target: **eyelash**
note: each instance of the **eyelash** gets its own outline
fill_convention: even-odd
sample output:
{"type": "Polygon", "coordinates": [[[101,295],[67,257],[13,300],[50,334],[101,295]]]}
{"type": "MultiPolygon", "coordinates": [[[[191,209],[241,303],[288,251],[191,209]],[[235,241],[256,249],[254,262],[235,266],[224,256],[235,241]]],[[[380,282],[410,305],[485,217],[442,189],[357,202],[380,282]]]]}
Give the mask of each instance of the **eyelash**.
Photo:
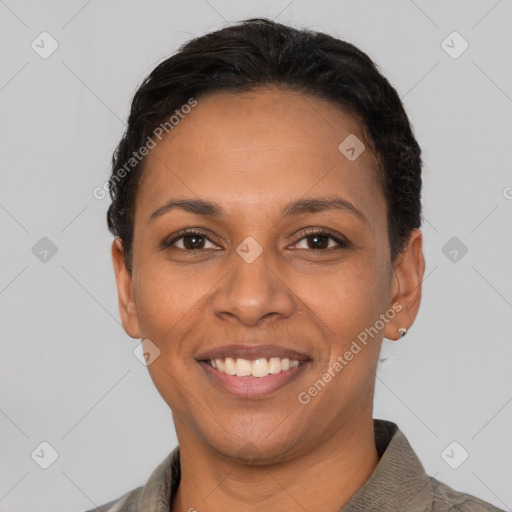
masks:
{"type": "MultiPolygon", "coordinates": [[[[303,232],[301,238],[292,245],[296,245],[303,240],[312,236],[324,236],[329,238],[337,243],[339,247],[333,247],[325,249],[296,249],[299,250],[303,250],[328,253],[334,250],[349,248],[349,242],[332,234],[333,233],[321,228],[303,232]]],[[[161,244],[161,249],[174,249],[191,253],[203,252],[206,249],[185,249],[173,247],[176,242],[187,237],[200,237],[205,239],[212,243],[215,243],[205,234],[199,231],[192,229],[183,229],[178,232],[175,237],[170,240],[164,240],[161,244]]]]}

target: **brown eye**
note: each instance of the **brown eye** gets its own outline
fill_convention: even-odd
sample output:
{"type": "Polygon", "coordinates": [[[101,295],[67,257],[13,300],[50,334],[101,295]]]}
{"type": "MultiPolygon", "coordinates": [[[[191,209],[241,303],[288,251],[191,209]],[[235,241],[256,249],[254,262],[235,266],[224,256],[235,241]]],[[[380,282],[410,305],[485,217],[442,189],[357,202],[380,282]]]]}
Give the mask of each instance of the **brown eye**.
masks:
{"type": "Polygon", "coordinates": [[[294,245],[298,245],[301,241],[306,241],[303,247],[298,247],[299,249],[303,249],[317,251],[324,251],[332,249],[343,248],[348,247],[348,243],[326,231],[317,231],[309,232],[294,245]]]}
{"type": "Polygon", "coordinates": [[[305,237],[310,243],[308,244],[310,249],[324,249],[328,248],[329,243],[329,239],[330,237],[323,235],[307,235],[309,236],[305,237]]]}
{"type": "Polygon", "coordinates": [[[170,248],[179,250],[190,251],[190,252],[198,250],[208,249],[212,247],[205,247],[206,244],[211,244],[214,248],[216,247],[206,235],[200,232],[192,231],[180,231],[177,236],[168,241],[164,241],[162,244],[162,248],[166,249],[170,248]]]}
{"type": "Polygon", "coordinates": [[[200,249],[204,248],[205,239],[206,238],[199,235],[189,235],[180,237],[183,241],[183,245],[186,250],[191,250],[200,249]]]}

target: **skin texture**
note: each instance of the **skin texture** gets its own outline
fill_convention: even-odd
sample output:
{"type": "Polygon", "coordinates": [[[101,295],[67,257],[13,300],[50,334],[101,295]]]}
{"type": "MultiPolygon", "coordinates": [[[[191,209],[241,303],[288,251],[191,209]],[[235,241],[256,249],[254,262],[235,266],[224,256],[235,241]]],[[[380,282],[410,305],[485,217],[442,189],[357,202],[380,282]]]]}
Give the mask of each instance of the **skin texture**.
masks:
{"type": "Polygon", "coordinates": [[[337,147],[351,133],[364,140],[359,121],[326,101],[297,93],[270,88],[237,95],[222,93],[201,97],[192,112],[148,155],[136,199],[132,274],[125,268],[120,239],[113,240],[112,251],[123,327],[131,337],[151,340],[162,353],[148,368],[154,384],[172,411],[181,452],[182,480],[171,511],[270,510],[336,511],[346,504],[370,476],[378,461],[373,435],[372,406],[377,362],[383,336],[398,340],[398,327],[410,328],[418,311],[425,265],[420,230],[413,230],[408,245],[393,264],[390,259],[385,199],[377,183],[374,160],[369,149],[350,162],[337,147]],[[240,399],[213,385],[194,356],[212,347],[245,342],[249,344],[268,343],[296,349],[313,359],[298,378],[271,395],[260,399],[240,399]],[[395,304],[401,306],[400,312],[306,405],[299,403],[298,394],[313,385],[345,353],[358,335],[395,304]],[[282,218],[283,206],[298,199],[339,196],[358,208],[365,220],[347,211],[331,210],[282,218]],[[217,219],[174,209],[149,221],[151,213],[170,199],[198,198],[219,203],[225,212],[217,219]],[[195,228],[206,235],[192,255],[190,240],[178,239],[173,247],[161,248],[160,243],[183,228],[195,228]],[[256,260],[248,264],[235,250],[250,235],[264,250],[256,260]],[[316,243],[304,228],[324,228],[349,242],[345,248],[328,237],[316,243]]]}

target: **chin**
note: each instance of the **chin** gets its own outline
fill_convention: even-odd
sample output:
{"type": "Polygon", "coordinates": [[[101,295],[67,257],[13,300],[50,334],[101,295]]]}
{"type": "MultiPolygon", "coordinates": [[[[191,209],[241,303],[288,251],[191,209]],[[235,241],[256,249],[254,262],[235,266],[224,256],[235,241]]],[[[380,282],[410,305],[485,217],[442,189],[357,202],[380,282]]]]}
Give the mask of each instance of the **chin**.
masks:
{"type": "Polygon", "coordinates": [[[254,465],[263,465],[277,462],[281,462],[291,457],[291,451],[296,442],[291,439],[290,436],[278,435],[271,437],[265,434],[260,430],[259,434],[250,435],[240,432],[232,432],[232,435],[226,435],[226,431],[222,432],[222,439],[216,438],[214,439],[206,437],[205,441],[210,447],[224,457],[237,460],[245,464],[254,465]]]}

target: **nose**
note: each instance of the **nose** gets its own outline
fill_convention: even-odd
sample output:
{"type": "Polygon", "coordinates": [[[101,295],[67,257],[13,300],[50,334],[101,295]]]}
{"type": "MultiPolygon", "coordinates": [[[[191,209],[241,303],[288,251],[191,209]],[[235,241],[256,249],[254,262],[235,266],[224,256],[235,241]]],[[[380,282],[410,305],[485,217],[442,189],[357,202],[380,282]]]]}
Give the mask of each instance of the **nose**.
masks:
{"type": "Polygon", "coordinates": [[[252,262],[250,258],[245,258],[234,252],[229,263],[230,269],[227,275],[220,282],[217,290],[213,295],[213,311],[220,319],[240,322],[248,326],[255,326],[274,317],[289,318],[298,308],[298,302],[285,277],[280,273],[274,261],[272,262],[268,251],[263,250],[259,256],[252,262]]]}

